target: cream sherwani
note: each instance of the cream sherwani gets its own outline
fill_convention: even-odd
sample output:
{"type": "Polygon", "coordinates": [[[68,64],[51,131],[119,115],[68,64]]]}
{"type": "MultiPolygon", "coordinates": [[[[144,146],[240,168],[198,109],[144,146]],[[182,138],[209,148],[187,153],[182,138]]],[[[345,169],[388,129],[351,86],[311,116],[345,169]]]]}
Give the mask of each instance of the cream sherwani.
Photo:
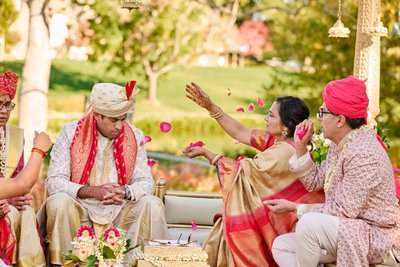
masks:
{"type": "MultiPolygon", "coordinates": [[[[163,204],[159,199],[151,195],[154,190],[154,184],[150,168],[147,164],[147,156],[142,142],[143,134],[140,130],[132,126],[138,145],[138,150],[132,182],[129,186],[135,200],[127,201],[121,205],[104,205],[96,199],[79,199],[76,194],[83,185],[75,183],[70,180],[70,148],[77,125],[77,121],[65,124],[51,152],[51,158],[46,185],[50,196],[39,212],[38,217],[42,227],[47,233],[46,240],[49,244],[50,260],[52,264],[60,264],[62,260],[62,254],[68,254],[71,249],[71,241],[80,225],[88,225],[93,226],[97,234],[111,225],[126,231],[133,244],[140,243],[143,239],[154,238],[167,238],[167,230],[163,204]]],[[[111,182],[118,183],[118,178],[113,151],[113,141],[98,134],[97,152],[94,165],[87,183],[92,186],[100,185],[111,182]]],[[[129,255],[125,259],[124,266],[130,266],[129,255]]]]}

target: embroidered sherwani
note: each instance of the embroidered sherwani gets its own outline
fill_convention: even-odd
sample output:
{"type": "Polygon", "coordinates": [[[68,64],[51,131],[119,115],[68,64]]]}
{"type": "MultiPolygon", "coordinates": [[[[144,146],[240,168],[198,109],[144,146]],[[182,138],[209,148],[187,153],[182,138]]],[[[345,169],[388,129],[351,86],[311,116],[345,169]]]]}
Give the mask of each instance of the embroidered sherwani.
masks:
{"type": "MultiPolygon", "coordinates": [[[[121,205],[104,205],[98,200],[91,198],[83,199],[77,198],[77,191],[85,185],[71,182],[71,162],[70,149],[77,125],[77,121],[64,125],[51,153],[51,158],[46,185],[50,196],[38,214],[40,224],[47,232],[46,240],[49,244],[49,248],[51,263],[59,265],[62,261],[62,254],[67,254],[71,248],[71,241],[80,225],[89,225],[94,227],[96,234],[100,234],[106,227],[115,226],[127,232],[127,238],[131,238],[132,244],[140,243],[143,239],[167,237],[167,231],[163,204],[159,199],[151,195],[154,189],[154,184],[150,168],[147,164],[147,156],[142,142],[143,134],[139,129],[131,126],[137,142],[138,148],[133,176],[129,185],[134,200],[125,202],[121,205]],[[45,224],[47,214],[47,226],[45,224]],[[61,210],[67,213],[59,212],[61,210]]],[[[87,182],[89,186],[96,186],[111,182],[118,183],[118,178],[113,151],[113,141],[98,133],[97,150],[94,164],[87,182]]],[[[125,267],[130,265],[129,257],[125,257],[125,267]]],[[[128,160],[131,155],[124,155],[128,160]]]]}
{"type": "Polygon", "coordinates": [[[339,220],[339,225],[337,245],[337,267],[360,266],[368,266],[369,262],[375,262],[385,257],[391,248],[400,260],[400,207],[396,198],[392,167],[387,154],[376,138],[376,134],[370,129],[360,130],[350,141],[345,137],[341,143],[337,145],[332,144],[329,150],[326,161],[317,167],[310,158],[305,165],[296,170],[302,182],[309,191],[319,190],[323,188],[326,180],[330,180],[326,186],[326,200],[324,204],[304,205],[303,212],[317,212],[337,216],[339,220]]]}
{"type": "MultiPolygon", "coordinates": [[[[29,207],[22,211],[17,210],[14,206],[10,205],[10,212],[7,216],[11,227],[11,232],[17,241],[14,250],[12,263],[21,266],[45,266],[46,262],[39,234],[37,230],[36,214],[33,208],[29,207]]],[[[17,176],[22,170],[24,166],[23,147],[24,143],[23,138],[23,130],[17,127],[9,125],[6,125],[3,130],[5,130],[5,136],[6,140],[5,147],[0,149],[5,149],[6,160],[5,167],[5,175],[1,174],[2,178],[8,179],[17,176]]]]}

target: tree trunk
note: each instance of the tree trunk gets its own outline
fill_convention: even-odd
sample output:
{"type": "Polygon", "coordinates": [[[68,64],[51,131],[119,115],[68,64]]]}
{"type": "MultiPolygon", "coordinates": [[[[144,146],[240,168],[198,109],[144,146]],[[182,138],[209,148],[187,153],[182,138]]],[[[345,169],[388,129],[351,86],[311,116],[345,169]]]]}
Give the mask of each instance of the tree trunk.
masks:
{"type": "Polygon", "coordinates": [[[157,98],[157,83],[159,75],[157,73],[151,72],[147,72],[148,82],[149,85],[148,90],[148,99],[150,103],[154,105],[158,105],[159,103],[158,99],[157,98]]]}
{"type": "Polygon", "coordinates": [[[29,12],[29,30],[27,50],[22,77],[22,85],[19,97],[19,126],[25,130],[25,159],[29,157],[32,146],[32,142],[34,135],[34,131],[43,131],[47,129],[47,107],[48,105],[47,98],[49,83],[51,64],[49,30],[46,19],[46,15],[48,0],[28,0],[29,12]]]}

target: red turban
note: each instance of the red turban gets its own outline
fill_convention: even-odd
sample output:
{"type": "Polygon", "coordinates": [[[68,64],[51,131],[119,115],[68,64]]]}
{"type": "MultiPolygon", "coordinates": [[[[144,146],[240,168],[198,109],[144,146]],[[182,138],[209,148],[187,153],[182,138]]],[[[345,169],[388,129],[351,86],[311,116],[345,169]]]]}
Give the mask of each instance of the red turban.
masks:
{"type": "Polygon", "coordinates": [[[19,78],[17,74],[11,71],[7,71],[5,74],[1,74],[0,77],[0,96],[6,95],[10,95],[10,97],[12,100],[15,96],[17,87],[18,79],[19,78]]]}
{"type": "Polygon", "coordinates": [[[369,101],[366,91],[365,81],[360,80],[352,76],[350,76],[344,79],[331,81],[327,84],[323,92],[323,99],[326,105],[330,111],[336,114],[343,115],[349,118],[363,118],[367,121],[368,114],[367,112],[369,101]]]}

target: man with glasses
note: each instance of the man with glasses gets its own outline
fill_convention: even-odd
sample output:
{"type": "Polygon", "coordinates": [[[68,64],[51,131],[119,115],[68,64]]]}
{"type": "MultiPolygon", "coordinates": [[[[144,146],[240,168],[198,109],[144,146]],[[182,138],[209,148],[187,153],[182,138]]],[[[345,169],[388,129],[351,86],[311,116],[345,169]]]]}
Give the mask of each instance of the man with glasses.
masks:
{"type": "MultiPolygon", "coordinates": [[[[30,196],[20,196],[4,200],[0,200],[0,223],[0,254],[0,258],[7,257],[11,254],[13,264],[17,264],[17,266],[45,266],[45,258],[37,228],[35,211],[30,207],[33,198],[30,196]],[[8,227],[7,218],[10,222],[10,229],[8,227]],[[16,245],[14,238],[18,241],[16,245]]],[[[15,105],[12,101],[15,96],[17,87],[18,77],[14,72],[9,71],[0,75],[0,178],[6,179],[13,178],[21,172],[24,166],[23,147],[24,143],[23,130],[17,127],[7,124],[12,110],[14,109],[15,105]]],[[[6,190],[5,188],[1,188],[0,190],[6,190]]]]}
{"type": "Polygon", "coordinates": [[[323,130],[324,137],[332,141],[326,160],[318,166],[312,161],[307,150],[307,143],[311,140],[313,133],[313,121],[307,120],[298,125],[296,129],[302,129],[307,131],[302,140],[295,138],[296,155],[290,159],[292,170],[298,174],[300,180],[309,191],[324,189],[326,198],[324,203],[316,204],[298,204],[285,200],[269,200],[264,202],[269,209],[277,213],[295,212],[299,218],[295,233],[281,235],[274,241],[273,250],[274,258],[280,266],[314,267],[321,263],[336,262],[337,266],[400,266],[400,213],[391,163],[385,150],[374,131],[366,126],[368,103],[365,82],[351,76],[344,79],[330,82],[323,91],[323,104],[317,114],[323,130]]]}

